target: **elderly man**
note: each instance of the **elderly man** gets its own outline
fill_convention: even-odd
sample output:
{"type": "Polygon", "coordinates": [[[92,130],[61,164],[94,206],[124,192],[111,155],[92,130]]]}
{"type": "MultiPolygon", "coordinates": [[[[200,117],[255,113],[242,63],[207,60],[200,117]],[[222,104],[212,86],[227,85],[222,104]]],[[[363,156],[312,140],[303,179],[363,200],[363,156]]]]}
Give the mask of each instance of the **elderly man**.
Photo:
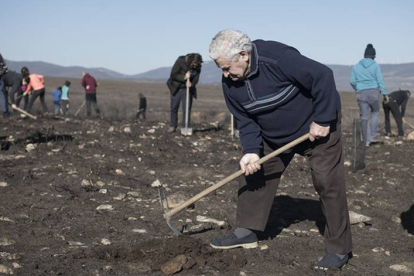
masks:
{"type": "Polygon", "coordinates": [[[238,247],[251,248],[257,246],[257,237],[255,231],[264,231],[281,176],[296,153],[306,156],[310,167],[314,186],[320,197],[323,212],[326,218],[326,224],[324,233],[326,254],[315,266],[322,269],[339,268],[346,264],[352,248],[351,230],[347,204],[342,152],[340,98],[335,85],[332,71],[327,67],[302,55],[294,48],[275,41],[256,40],[252,42],[246,34],[232,30],[225,30],[218,33],[212,40],[209,50],[210,56],[223,72],[222,82],[225,101],[229,109],[236,119],[244,154],[240,161],[240,166],[245,175],[240,182],[236,223],[237,227],[232,235],[213,240],[211,244],[214,248],[227,249],[238,247]],[[255,163],[260,157],[269,153],[299,137],[309,132],[309,140],[270,160],[261,166],[255,163]]]}

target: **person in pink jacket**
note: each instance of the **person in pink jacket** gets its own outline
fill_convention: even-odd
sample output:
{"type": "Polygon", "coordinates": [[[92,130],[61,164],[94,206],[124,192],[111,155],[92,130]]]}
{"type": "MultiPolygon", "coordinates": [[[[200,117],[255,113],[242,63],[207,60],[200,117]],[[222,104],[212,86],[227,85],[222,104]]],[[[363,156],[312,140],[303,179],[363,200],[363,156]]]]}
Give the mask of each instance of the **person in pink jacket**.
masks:
{"type": "Polygon", "coordinates": [[[28,96],[31,95],[27,109],[27,113],[28,111],[30,113],[33,106],[33,104],[37,97],[39,97],[43,109],[43,113],[47,113],[48,109],[46,104],[45,101],[45,93],[44,76],[42,75],[34,74],[30,74],[28,69],[27,67],[23,67],[21,71],[23,76],[23,79],[22,84],[27,86],[24,96],[28,96]],[[31,93],[31,90],[33,90],[33,93],[31,93]]]}

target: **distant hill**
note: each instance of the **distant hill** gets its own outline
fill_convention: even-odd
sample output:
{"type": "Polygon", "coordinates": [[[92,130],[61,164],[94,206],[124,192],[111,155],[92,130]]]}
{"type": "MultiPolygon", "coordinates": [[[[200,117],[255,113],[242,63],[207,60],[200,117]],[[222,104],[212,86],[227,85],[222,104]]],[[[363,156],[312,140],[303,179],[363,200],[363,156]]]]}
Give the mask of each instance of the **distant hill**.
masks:
{"type": "Polygon", "coordinates": [[[8,67],[12,70],[19,72],[23,66],[27,66],[31,72],[33,72],[47,76],[63,77],[72,78],[81,78],[81,74],[84,70],[88,72],[95,77],[99,79],[123,79],[129,76],[103,68],[88,68],[77,66],[71,66],[67,67],[44,62],[38,61],[31,62],[19,61],[12,61],[6,60],[8,67]]]}
{"type": "MultiPolygon", "coordinates": [[[[27,66],[31,71],[48,76],[75,78],[81,78],[81,71],[86,71],[98,79],[108,79],[127,80],[145,82],[165,82],[168,78],[172,67],[162,67],[139,74],[133,75],[127,75],[103,68],[88,68],[76,66],[72,66],[66,67],[44,62],[25,62],[7,61],[8,65],[12,70],[19,71],[23,66],[27,66]]],[[[414,63],[407,63],[403,64],[380,64],[383,73],[386,86],[391,91],[396,90],[400,88],[405,89],[414,89],[414,63]]],[[[333,70],[337,87],[341,91],[353,91],[349,84],[349,77],[352,66],[342,65],[326,65],[333,70]]],[[[213,61],[208,61],[203,64],[202,72],[200,82],[204,84],[217,83],[221,81],[221,71],[218,69],[213,61]]]]}

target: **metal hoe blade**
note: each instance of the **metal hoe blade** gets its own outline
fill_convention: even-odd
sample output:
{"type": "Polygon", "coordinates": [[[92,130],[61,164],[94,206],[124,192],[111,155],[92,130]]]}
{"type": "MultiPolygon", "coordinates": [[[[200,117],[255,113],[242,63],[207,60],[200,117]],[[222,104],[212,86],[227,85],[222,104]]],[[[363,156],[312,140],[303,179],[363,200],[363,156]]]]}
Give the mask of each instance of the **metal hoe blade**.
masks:
{"type": "MultiPolygon", "coordinates": [[[[163,186],[159,186],[161,187],[158,187],[159,191],[159,196],[161,207],[165,209],[163,210],[167,210],[169,209],[168,202],[167,198],[165,194],[165,190],[163,186]]],[[[166,219],[167,224],[173,232],[177,235],[182,235],[181,231],[176,228],[172,223],[171,221],[171,217],[166,214],[164,214],[164,218],[166,219]]]]}

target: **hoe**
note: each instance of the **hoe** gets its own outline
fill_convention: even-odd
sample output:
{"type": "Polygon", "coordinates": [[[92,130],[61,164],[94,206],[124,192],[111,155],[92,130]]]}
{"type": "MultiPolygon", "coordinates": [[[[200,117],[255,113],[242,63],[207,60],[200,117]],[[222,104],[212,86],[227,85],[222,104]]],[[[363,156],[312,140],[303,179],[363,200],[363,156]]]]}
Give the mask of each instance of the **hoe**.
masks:
{"type": "MultiPolygon", "coordinates": [[[[162,206],[167,208],[167,210],[164,216],[168,225],[176,235],[182,235],[181,231],[176,228],[172,223],[171,220],[174,215],[186,208],[192,204],[216,190],[228,183],[237,178],[243,174],[242,170],[239,170],[224,179],[213,185],[191,198],[181,204],[170,210],[168,210],[168,204],[167,198],[165,195],[165,191],[162,186],[159,189],[160,202],[162,206]]],[[[292,148],[297,145],[303,142],[309,138],[309,133],[302,136],[291,142],[258,160],[256,163],[260,165],[264,163],[270,159],[277,156],[287,150],[292,148]]]]}

